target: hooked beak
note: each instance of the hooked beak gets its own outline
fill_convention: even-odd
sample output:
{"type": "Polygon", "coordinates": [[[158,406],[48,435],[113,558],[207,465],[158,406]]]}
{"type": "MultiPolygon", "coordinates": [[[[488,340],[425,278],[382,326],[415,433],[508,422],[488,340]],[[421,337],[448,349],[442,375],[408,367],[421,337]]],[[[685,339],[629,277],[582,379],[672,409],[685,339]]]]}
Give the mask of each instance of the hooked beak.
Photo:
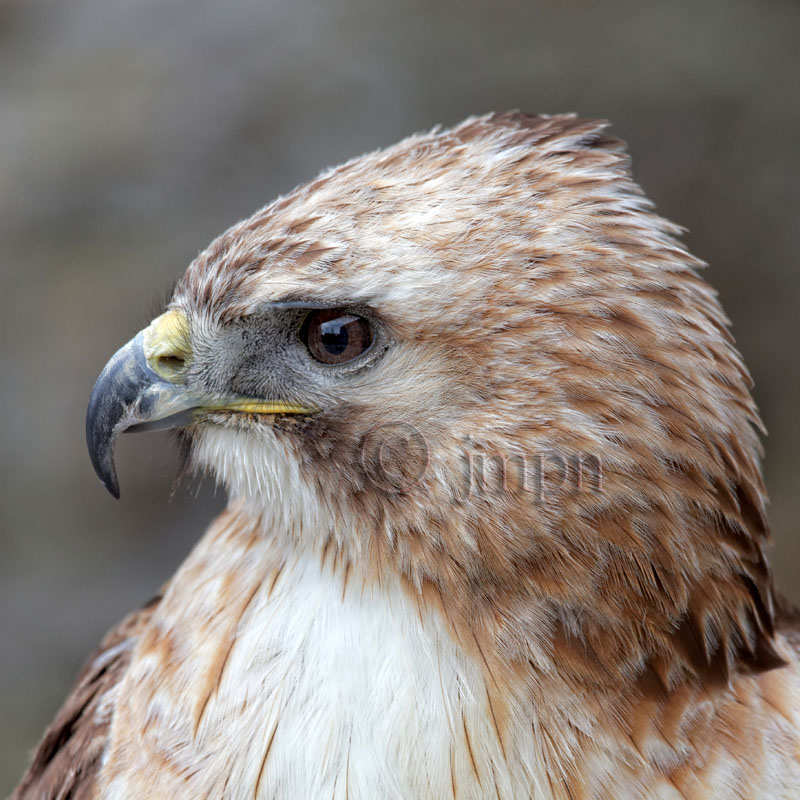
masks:
{"type": "Polygon", "coordinates": [[[313,413],[316,409],[291,403],[239,397],[223,398],[199,395],[188,390],[185,381],[192,355],[188,320],[182,310],[172,309],[161,315],[113,355],[97,379],[90,397],[86,419],[86,440],[92,464],[103,485],[117,499],[120,495],[114,460],[115,443],[121,432],[152,430],[179,427],[192,423],[199,412],[227,410],[259,414],[298,414],[313,413]]]}

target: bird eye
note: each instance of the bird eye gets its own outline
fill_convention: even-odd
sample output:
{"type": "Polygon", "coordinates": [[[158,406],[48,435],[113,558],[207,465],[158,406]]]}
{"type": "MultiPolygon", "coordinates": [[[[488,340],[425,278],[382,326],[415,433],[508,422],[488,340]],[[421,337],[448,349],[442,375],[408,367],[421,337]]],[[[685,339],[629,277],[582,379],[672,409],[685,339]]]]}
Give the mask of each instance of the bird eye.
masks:
{"type": "Polygon", "coordinates": [[[312,356],[318,361],[324,364],[341,364],[352,360],[365,352],[372,344],[372,333],[367,320],[351,313],[345,312],[340,309],[322,309],[311,312],[304,322],[300,335],[312,356]]]}

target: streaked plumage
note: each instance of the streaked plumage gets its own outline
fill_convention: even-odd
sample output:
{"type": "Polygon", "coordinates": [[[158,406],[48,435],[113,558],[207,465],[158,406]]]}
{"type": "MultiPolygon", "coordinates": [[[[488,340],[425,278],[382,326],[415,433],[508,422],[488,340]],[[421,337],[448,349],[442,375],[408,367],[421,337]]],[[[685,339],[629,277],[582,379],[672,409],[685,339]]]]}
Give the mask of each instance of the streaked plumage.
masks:
{"type": "MultiPolygon", "coordinates": [[[[775,594],[764,549],[768,538],[757,419],[748,377],[714,294],[695,272],[699,266],[631,180],[624,148],[595,121],[509,114],[470,119],[454,129],[419,135],[330,171],[228,230],[191,264],[170,301],[171,316],[133,342],[152,368],[162,356],[157,403],[212,397],[184,430],[191,465],[216,474],[231,502],[156,600],[112,632],[89,662],[41,745],[15,797],[438,798],[794,798],[800,796],[800,683],[798,618],[775,594]],[[318,306],[347,308],[370,319],[376,342],[353,366],[319,368],[304,359],[281,319],[318,306]],[[464,491],[464,452],[491,454],[544,457],[543,491],[464,491]],[[412,431],[425,446],[424,456],[390,437],[389,457],[412,477],[403,483],[377,483],[364,443],[391,430],[412,431]],[[583,487],[561,479],[551,457],[596,457],[603,480],[583,487]],[[267,400],[304,413],[244,413],[267,400]]],[[[122,350],[96,390],[91,421],[116,375],[134,350],[122,350]]],[[[108,446],[129,421],[89,428],[108,446]]],[[[134,422],[154,417],[140,402],[134,422]]]]}

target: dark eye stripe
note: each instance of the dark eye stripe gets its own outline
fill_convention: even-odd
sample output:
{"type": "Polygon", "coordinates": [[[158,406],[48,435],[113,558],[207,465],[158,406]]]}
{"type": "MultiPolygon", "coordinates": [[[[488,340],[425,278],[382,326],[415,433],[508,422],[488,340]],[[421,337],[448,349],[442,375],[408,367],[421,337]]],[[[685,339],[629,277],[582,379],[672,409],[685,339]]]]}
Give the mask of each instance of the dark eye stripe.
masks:
{"type": "Polygon", "coordinates": [[[363,318],[339,309],[321,309],[310,312],[301,330],[301,338],[314,358],[323,364],[341,364],[352,360],[366,351],[372,343],[372,335],[368,321],[363,318]]]}

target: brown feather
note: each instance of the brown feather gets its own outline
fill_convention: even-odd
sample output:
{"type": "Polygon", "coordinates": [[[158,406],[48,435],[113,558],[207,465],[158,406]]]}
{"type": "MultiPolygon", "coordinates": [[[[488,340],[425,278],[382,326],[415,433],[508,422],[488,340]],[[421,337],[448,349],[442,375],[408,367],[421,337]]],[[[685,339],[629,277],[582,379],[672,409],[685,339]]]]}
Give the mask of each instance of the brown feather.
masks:
{"type": "Polygon", "coordinates": [[[88,658],[67,698],[35,750],[29,766],[10,800],[91,800],[98,797],[97,777],[109,733],[113,704],[104,710],[102,705],[124,676],[133,648],[161,598],[160,594],[148,602],[143,608],[128,615],[104,637],[96,651],[88,658]]]}

